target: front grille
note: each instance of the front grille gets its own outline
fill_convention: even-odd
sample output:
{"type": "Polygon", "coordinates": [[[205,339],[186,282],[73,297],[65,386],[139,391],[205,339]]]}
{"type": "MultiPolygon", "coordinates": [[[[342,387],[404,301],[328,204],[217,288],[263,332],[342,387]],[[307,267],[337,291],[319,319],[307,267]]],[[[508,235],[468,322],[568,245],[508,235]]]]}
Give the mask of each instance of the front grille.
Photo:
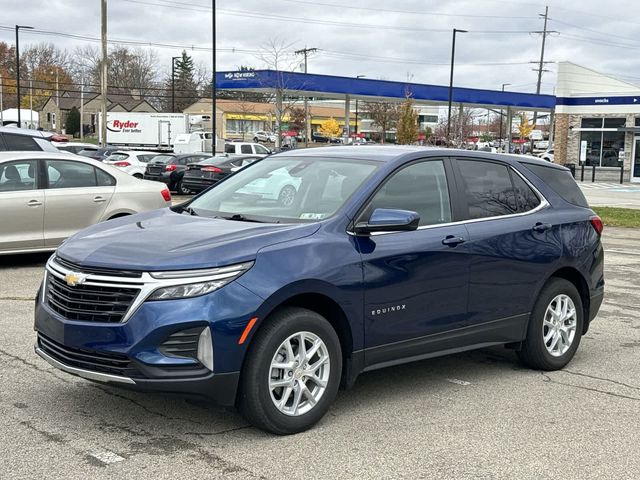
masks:
{"type": "Polygon", "coordinates": [[[63,280],[52,274],[47,275],[46,296],[47,306],[67,319],[80,321],[113,323],[121,322],[123,318],[139,292],[137,288],[126,288],[115,285],[111,286],[82,285],[70,286],[63,280]]]}
{"type": "Polygon", "coordinates": [[[89,371],[132,378],[139,378],[143,377],[140,371],[136,368],[128,357],[122,354],[99,352],[94,350],[73,348],[62,345],[52,340],[38,332],[38,345],[41,350],[54,359],[65,365],[89,371]]]}
{"type": "Polygon", "coordinates": [[[197,358],[198,341],[204,327],[196,327],[190,329],[184,330],[171,334],[159,347],[159,351],[164,354],[171,357],[186,358],[197,358]]]}
{"type": "Polygon", "coordinates": [[[74,271],[80,271],[89,274],[102,275],[114,277],[129,277],[142,278],[142,272],[129,270],[118,270],[96,267],[91,267],[81,266],[64,259],[56,255],[55,259],[55,263],[67,269],[74,271]]]}

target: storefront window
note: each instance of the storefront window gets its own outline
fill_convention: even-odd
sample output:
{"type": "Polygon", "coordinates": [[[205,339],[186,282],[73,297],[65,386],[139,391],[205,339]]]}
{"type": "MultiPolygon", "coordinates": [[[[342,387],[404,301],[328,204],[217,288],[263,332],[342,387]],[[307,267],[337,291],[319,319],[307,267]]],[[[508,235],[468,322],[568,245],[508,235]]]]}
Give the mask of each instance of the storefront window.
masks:
{"type": "MultiPolygon", "coordinates": [[[[581,153],[586,146],[586,157],[581,157],[589,167],[590,165],[616,167],[622,163],[621,152],[624,152],[625,136],[625,132],[621,131],[599,131],[581,131],[580,141],[581,153]]],[[[626,123],[626,118],[583,118],[581,122],[581,128],[606,129],[614,129],[625,127],[626,123]]]]}
{"type": "Polygon", "coordinates": [[[244,134],[251,133],[265,129],[265,122],[260,120],[227,119],[226,122],[226,128],[227,134],[244,134]]]}

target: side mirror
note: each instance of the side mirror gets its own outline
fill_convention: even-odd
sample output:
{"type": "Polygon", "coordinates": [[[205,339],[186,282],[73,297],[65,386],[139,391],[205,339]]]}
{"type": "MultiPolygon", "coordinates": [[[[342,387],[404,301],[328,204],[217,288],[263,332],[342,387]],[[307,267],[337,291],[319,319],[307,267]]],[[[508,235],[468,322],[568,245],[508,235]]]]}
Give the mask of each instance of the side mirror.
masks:
{"type": "Polygon", "coordinates": [[[374,232],[388,232],[411,231],[418,229],[420,218],[418,213],[411,211],[395,209],[387,209],[379,208],[374,210],[371,216],[367,222],[359,222],[355,227],[355,233],[359,235],[367,235],[374,232]]]}

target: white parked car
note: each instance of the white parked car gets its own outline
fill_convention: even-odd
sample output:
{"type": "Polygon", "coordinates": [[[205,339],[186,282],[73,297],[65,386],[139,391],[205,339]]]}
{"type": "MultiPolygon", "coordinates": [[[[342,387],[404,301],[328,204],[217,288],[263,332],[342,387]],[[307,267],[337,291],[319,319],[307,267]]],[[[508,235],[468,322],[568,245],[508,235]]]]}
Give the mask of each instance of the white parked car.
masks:
{"type": "Polygon", "coordinates": [[[249,183],[236,192],[239,194],[254,198],[257,200],[274,200],[284,207],[292,206],[300,186],[301,178],[291,176],[286,168],[282,167],[272,172],[268,178],[259,178],[249,183]]]}
{"type": "Polygon", "coordinates": [[[146,165],[150,160],[159,155],[157,152],[143,151],[137,151],[127,150],[125,151],[115,151],[106,158],[103,163],[116,167],[128,174],[139,179],[142,179],[145,173],[146,165]]]}
{"type": "Polygon", "coordinates": [[[255,143],[262,142],[268,142],[275,143],[277,138],[275,134],[271,132],[261,131],[256,131],[253,135],[253,140],[255,143]]]}
{"type": "Polygon", "coordinates": [[[554,161],[554,149],[550,149],[538,155],[538,157],[549,162],[553,163],[554,161]]]}
{"type": "Polygon", "coordinates": [[[114,167],[74,154],[29,151],[31,152],[0,152],[0,254],[24,253],[55,250],[65,239],[86,227],[105,220],[170,206],[171,202],[170,192],[164,184],[136,179],[114,167]]]}
{"type": "Polygon", "coordinates": [[[258,143],[240,142],[229,142],[225,144],[225,149],[224,153],[232,155],[248,155],[261,156],[263,157],[270,154],[272,152],[262,145],[258,143]]]}

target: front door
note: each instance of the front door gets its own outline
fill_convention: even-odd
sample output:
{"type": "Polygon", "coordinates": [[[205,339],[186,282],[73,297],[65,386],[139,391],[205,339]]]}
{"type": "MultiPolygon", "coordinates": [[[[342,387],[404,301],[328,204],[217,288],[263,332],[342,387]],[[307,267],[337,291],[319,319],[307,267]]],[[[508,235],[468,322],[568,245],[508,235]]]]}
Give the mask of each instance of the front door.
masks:
{"type": "Polygon", "coordinates": [[[635,137],[634,142],[633,157],[631,169],[631,181],[635,183],[640,183],[640,137],[635,137]]]}
{"type": "Polygon", "coordinates": [[[415,231],[383,233],[357,239],[363,261],[365,294],[365,362],[370,365],[423,354],[429,350],[429,340],[438,334],[461,327],[464,323],[467,312],[468,258],[464,242],[468,235],[464,225],[446,225],[452,222],[452,210],[444,160],[428,160],[411,164],[394,173],[375,195],[363,213],[364,221],[377,207],[415,211],[420,215],[420,227],[415,231]]]}
{"type": "Polygon", "coordinates": [[[43,190],[37,188],[37,160],[20,160],[6,163],[0,165],[0,252],[10,250],[40,248],[44,246],[43,237],[44,197],[43,190]]]}
{"type": "Polygon", "coordinates": [[[44,233],[45,246],[57,246],[65,239],[80,230],[101,221],[106,208],[115,190],[115,179],[101,170],[87,163],[67,160],[45,160],[48,183],[48,187],[45,191],[45,210],[44,233]]]}

